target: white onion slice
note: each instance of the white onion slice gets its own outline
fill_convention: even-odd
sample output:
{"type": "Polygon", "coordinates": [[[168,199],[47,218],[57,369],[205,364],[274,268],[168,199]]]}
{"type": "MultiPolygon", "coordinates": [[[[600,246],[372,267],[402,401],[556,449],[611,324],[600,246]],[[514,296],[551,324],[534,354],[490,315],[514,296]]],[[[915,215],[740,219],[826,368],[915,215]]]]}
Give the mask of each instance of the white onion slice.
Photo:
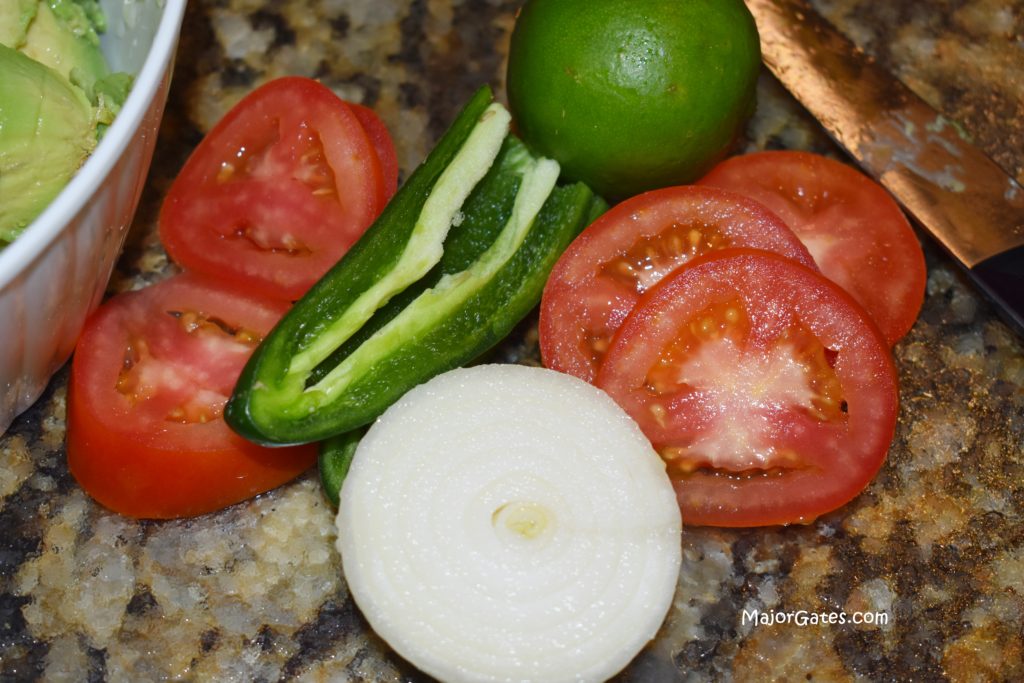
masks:
{"type": "Polygon", "coordinates": [[[579,379],[549,370],[510,365],[486,365],[448,372],[412,390],[373,425],[359,446],[340,494],[338,546],[350,591],[374,630],[413,665],[443,681],[595,681],[607,679],[625,666],[656,633],[671,603],[681,564],[681,522],[676,498],[663,464],[636,424],[606,394],[579,379]]]}

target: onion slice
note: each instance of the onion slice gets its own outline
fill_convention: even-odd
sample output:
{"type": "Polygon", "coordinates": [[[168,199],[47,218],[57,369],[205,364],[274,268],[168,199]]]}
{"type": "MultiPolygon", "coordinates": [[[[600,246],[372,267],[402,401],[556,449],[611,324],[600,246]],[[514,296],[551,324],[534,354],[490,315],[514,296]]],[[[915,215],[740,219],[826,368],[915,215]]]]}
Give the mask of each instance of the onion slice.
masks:
{"type": "Polygon", "coordinates": [[[576,378],[545,369],[511,365],[483,365],[445,373],[410,391],[374,424],[359,446],[341,492],[338,516],[338,545],[349,590],[374,630],[405,658],[425,672],[443,681],[595,681],[607,679],[625,666],[656,633],[672,602],[681,563],[680,512],[663,463],[635,423],[605,393],[576,378]]]}

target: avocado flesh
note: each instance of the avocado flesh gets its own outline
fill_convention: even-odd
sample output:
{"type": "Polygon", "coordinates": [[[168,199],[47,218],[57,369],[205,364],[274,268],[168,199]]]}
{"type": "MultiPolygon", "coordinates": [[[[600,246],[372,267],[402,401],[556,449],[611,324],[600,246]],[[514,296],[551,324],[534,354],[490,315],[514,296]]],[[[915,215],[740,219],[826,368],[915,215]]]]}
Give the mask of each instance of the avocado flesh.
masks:
{"type": "Polygon", "coordinates": [[[17,236],[60,191],[94,147],[124,101],[133,79],[127,74],[110,72],[100,48],[99,34],[107,28],[97,0],[0,0],[0,45],[5,46],[0,58],[0,249],[17,236]]]}
{"type": "Polygon", "coordinates": [[[0,241],[12,241],[56,196],[79,168],[96,144],[95,112],[85,94],[52,69],[11,48],[0,45],[0,186],[0,241]]]}
{"type": "Polygon", "coordinates": [[[96,82],[108,75],[109,71],[99,45],[98,35],[81,5],[65,0],[58,2],[51,0],[51,2],[39,2],[36,14],[28,27],[23,44],[9,47],[14,47],[29,57],[52,68],[73,84],[79,86],[91,100],[95,100],[94,93],[96,82]]]}
{"type": "Polygon", "coordinates": [[[9,47],[16,48],[24,44],[29,26],[35,17],[38,10],[38,0],[4,0],[0,5],[0,43],[9,47]]]}

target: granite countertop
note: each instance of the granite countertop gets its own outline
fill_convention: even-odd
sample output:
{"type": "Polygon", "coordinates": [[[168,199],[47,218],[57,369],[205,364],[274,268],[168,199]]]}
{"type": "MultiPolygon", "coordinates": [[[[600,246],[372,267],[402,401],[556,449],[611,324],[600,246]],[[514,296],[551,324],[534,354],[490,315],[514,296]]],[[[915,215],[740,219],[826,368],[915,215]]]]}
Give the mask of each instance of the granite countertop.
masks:
{"type": "MultiPolygon", "coordinates": [[[[683,536],[683,569],[674,604],[659,636],[620,677],[623,681],[726,680],[1024,680],[1024,349],[932,245],[926,244],[929,272],[926,300],[918,324],[895,349],[902,389],[900,421],[887,464],[865,493],[845,507],[806,526],[763,530],[686,529],[683,536]],[[885,624],[744,624],[743,611],[877,613],[885,624]]],[[[335,549],[332,514],[312,473],[283,488],[216,514],[179,522],[138,522],[107,512],[86,497],[68,474],[63,452],[66,369],[57,375],[41,399],[0,440],[0,680],[280,680],[425,681],[372,633],[348,595],[335,549]]],[[[517,3],[513,0],[364,0],[270,3],[263,0],[192,0],[187,14],[177,68],[149,182],[110,291],[123,291],[172,273],[155,234],[155,216],[167,186],[200,136],[242,95],[268,78],[289,74],[316,76],[344,97],[374,107],[393,131],[403,172],[414,168],[476,86],[487,81],[501,89],[506,44],[517,3]]],[[[1024,182],[1024,0],[815,0],[824,14],[966,132],[1018,180],[1024,182]]],[[[838,154],[811,119],[766,75],[759,86],[759,112],[748,128],[747,147],[794,147],[838,154]]],[[[536,339],[528,324],[504,354],[529,359],[536,339]]]]}

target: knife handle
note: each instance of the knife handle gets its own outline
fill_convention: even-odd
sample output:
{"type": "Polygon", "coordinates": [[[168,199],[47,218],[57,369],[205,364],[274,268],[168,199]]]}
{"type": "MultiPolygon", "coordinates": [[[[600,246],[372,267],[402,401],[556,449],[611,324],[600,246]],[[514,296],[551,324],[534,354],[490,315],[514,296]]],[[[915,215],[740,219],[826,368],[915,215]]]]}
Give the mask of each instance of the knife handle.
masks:
{"type": "Polygon", "coordinates": [[[977,264],[968,271],[971,278],[997,305],[1002,318],[1022,336],[1024,336],[1024,247],[1017,247],[984,260],[977,264]]]}

